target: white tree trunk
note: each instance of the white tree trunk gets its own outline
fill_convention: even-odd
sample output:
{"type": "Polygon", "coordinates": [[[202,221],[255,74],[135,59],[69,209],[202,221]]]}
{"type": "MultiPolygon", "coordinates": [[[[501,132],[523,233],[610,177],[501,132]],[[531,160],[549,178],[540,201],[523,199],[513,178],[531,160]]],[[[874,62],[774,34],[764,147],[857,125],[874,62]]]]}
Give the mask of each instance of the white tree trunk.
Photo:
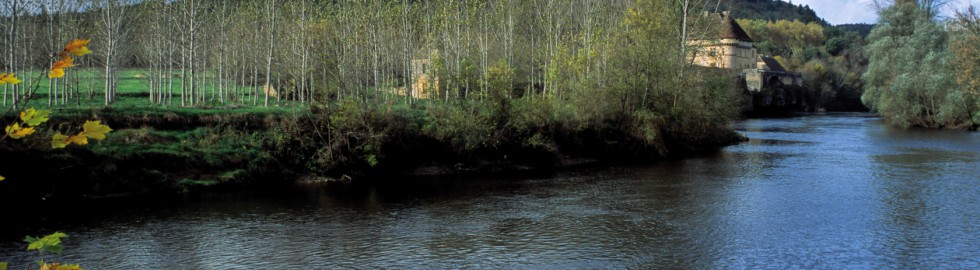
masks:
{"type": "Polygon", "coordinates": [[[269,87],[262,90],[265,94],[264,106],[267,107],[269,106],[269,95],[272,90],[271,81],[271,71],[272,65],[273,53],[275,38],[275,26],[276,22],[275,13],[275,4],[276,4],[274,0],[269,0],[268,3],[267,17],[268,17],[270,21],[270,25],[268,33],[269,35],[269,44],[266,65],[266,72],[265,87],[269,87]]]}

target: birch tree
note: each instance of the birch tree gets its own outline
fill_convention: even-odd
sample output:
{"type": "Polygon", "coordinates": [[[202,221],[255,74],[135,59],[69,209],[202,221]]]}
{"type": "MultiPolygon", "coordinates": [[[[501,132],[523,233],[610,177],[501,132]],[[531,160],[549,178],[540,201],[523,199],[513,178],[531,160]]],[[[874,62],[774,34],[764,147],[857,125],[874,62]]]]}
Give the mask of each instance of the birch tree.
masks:
{"type": "Polygon", "coordinates": [[[104,105],[108,106],[115,101],[117,88],[116,62],[122,42],[128,40],[128,28],[123,28],[128,21],[130,9],[125,3],[120,0],[101,0],[96,3],[101,8],[100,15],[100,25],[98,29],[101,42],[102,55],[104,63],[104,105]]]}
{"type": "Polygon", "coordinates": [[[268,45],[267,49],[265,81],[264,98],[264,106],[269,107],[269,98],[270,94],[273,90],[272,83],[272,70],[273,56],[275,45],[275,38],[277,3],[279,1],[273,0],[266,0],[267,3],[265,15],[268,21],[267,25],[268,45]]]}

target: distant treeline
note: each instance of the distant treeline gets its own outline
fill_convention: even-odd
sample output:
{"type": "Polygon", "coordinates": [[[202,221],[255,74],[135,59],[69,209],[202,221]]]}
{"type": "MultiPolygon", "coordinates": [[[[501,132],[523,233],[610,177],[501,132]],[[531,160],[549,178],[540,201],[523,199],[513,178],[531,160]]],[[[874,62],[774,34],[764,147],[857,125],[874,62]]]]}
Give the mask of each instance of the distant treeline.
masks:
{"type": "Polygon", "coordinates": [[[768,21],[789,20],[787,21],[797,20],[806,23],[817,23],[823,25],[829,24],[821,18],[807,5],[793,5],[792,1],[786,2],[778,0],[719,0],[721,10],[730,10],[736,18],[755,19],[768,21]]]}

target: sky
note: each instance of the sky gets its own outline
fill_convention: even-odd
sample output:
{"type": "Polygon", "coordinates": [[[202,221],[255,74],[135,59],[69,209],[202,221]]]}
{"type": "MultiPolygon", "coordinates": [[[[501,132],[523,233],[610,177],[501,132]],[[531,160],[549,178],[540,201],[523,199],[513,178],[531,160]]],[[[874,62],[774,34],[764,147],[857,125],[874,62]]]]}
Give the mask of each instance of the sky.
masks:
{"type": "MultiPolygon", "coordinates": [[[[833,25],[851,23],[875,23],[877,19],[873,6],[874,0],[782,0],[785,2],[791,2],[795,4],[809,5],[818,15],[826,20],[833,25]]],[[[980,0],[952,0],[951,4],[945,9],[943,15],[952,16],[956,10],[962,10],[971,4],[980,10],[980,0]]]]}

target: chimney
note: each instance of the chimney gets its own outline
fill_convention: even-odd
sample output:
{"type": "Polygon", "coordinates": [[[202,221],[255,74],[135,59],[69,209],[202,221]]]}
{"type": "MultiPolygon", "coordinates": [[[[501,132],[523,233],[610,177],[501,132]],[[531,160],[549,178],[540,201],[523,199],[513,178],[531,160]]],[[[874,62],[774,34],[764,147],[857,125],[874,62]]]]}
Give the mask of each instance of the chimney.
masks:
{"type": "Polygon", "coordinates": [[[730,11],[722,11],[723,18],[724,17],[730,17],[730,11]]]}

